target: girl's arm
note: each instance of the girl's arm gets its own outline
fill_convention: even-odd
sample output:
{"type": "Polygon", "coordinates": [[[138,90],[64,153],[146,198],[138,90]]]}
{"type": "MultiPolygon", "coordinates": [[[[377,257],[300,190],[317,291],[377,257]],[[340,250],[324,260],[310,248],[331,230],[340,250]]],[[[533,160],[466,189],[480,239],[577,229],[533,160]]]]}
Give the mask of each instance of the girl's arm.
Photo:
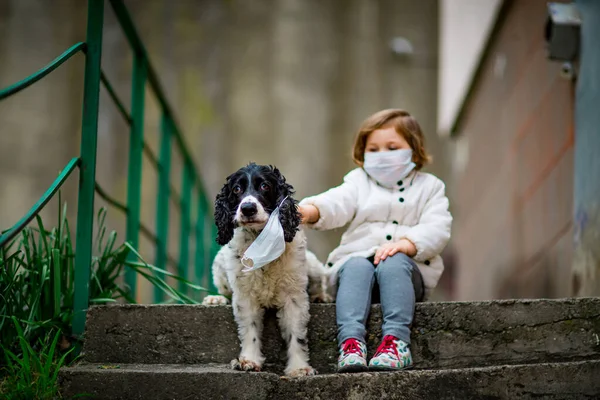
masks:
{"type": "Polygon", "coordinates": [[[343,184],[321,194],[303,199],[300,203],[300,211],[303,217],[303,221],[307,223],[310,227],[319,230],[326,230],[338,228],[344,226],[353,219],[356,212],[358,201],[358,186],[356,181],[359,177],[354,170],[345,176],[343,184]]]}
{"type": "Polygon", "coordinates": [[[449,202],[445,194],[445,184],[440,180],[438,180],[430,197],[425,205],[418,224],[410,228],[405,238],[411,241],[416,247],[416,253],[413,258],[418,262],[422,262],[432,258],[440,254],[447,244],[450,238],[451,230],[452,217],[449,211],[449,202]]]}

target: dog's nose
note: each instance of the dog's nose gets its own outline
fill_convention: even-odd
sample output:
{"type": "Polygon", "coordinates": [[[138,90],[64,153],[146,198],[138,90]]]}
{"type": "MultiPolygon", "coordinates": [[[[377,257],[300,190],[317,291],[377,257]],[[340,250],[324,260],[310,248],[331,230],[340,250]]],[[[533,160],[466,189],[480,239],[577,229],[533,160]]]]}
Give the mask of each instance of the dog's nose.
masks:
{"type": "Polygon", "coordinates": [[[242,214],[247,217],[251,217],[257,213],[257,206],[255,203],[251,202],[241,203],[240,209],[242,214]]]}

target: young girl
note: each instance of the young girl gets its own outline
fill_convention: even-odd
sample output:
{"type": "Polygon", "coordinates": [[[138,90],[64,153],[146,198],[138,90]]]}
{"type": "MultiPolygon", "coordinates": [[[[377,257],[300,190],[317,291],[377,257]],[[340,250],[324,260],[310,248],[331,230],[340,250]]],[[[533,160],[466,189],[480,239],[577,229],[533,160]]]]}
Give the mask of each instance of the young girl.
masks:
{"type": "Polygon", "coordinates": [[[340,354],[338,361],[338,372],[352,372],[368,370],[397,370],[411,367],[410,330],[416,301],[422,301],[436,285],[444,268],[440,254],[449,240],[452,219],[443,181],[419,170],[430,161],[424,147],[424,138],[419,124],[408,112],[397,109],[379,111],[364,121],[356,137],[353,152],[353,160],[359,167],[345,175],[343,184],[318,195],[301,200],[299,209],[304,223],[315,229],[322,230],[338,228],[349,224],[339,246],[329,256],[328,263],[338,280],[336,308],[340,354]],[[383,316],[383,341],[366,367],[365,325],[370,308],[374,286],[378,290],[383,316]]]}

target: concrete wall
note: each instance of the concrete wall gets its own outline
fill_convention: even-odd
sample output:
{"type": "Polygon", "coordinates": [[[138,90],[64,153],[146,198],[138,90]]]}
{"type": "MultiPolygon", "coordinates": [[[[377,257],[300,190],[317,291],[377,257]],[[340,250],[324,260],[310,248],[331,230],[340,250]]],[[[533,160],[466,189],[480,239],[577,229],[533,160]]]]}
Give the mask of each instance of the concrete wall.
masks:
{"type": "MultiPolygon", "coordinates": [[[[350,150],[355,130],[365,117],[382,108],[401,107],[410,111],[421,121],[436,161],[430,170],[444,178],[447,170],[444,143],[436,134],[436,90],[437,86],[438,0],[230,0],[125,0],[156,67],[200,168],[211,198],[218,192],[227,175],[250,161],[277,164],[297,190],[298,199],[338,184],[351,167],[350,150]],[[404,36],[413,43],[416,55],[404,61],[393,56],[387,44],[395,36],[404,36]]],[[[18,97],[0,103],[0,183],[0,227],[10,226],[39,196],[70,157],[78,154],[83,63],[81,57],[18,97]]],[[[85,2],[77,0],[0,0],[0,86],[4,87],[39,68],[76,41],[85,40],[85,2]]],[[[128,129],[103,91],[101,102],[98,179],[117,199],[125,200],[128,145],[128,129]]],[[[107,4],[102,67],[127,105],[130,100],[131,53],[107,4]]],[[[144,163],[142,220],[154,228],[156,175],[148,162],[144,163]]],[[[145,135],[151,147],[158,153],[159,111],[148,90],[145,135]]],[[[310,234],[310,245],[322,259],[339,242],[340,232],[310,234]]],[[[177,256],[179,229],[177,208],[171,207],[171,254],[177,256]]],[[[124,233],[124,218],[111,209],[109,226],[124,233]]],[[[180,159],[176,154],[173,175],[177,189],[180,185],[180,159]]],[[[146,240],[141,241],[142,253],[151,261],[155,252],[146,240]]],[[[65,190],[72,210],[75,206],[74,184],[65,190]]]]}
{"type": "Polygon", "coordinates": [[[452,182],[452,198],[455,208],[455,221],[453,240],[458,256],[459,269],[455,297],[462,299],[521,297],[556,297],[569,295],[571,290],[570,278],[572,247],[573,166],[573,83],[559,77],[559,64],[547,60],[543,36],[547,3],[543,0],[510,1],[483,67],[457,133],[457,154],[452,182]]]}
{"type": "MultiPolygon", "coordinates": [[[[76,56],[42,82],[0,103],[0,230],[6,229],[28,210],[72,157],[78,155],[84,60],[82,56],[76,56]]],[[[85,15],[85,7],[79,7],[71,1],[46,2],[25,0],[21,1],[0,1],[0,87],[5,87],[36,71],[58,55],[78,39],[85,40],[85,24],[61,22],[65,20],[75,21],[85,15]]],[[[69,182],[63,194],[71,207],[75,206],[75,185],[69,182]]],[[[57,213],[57,206],[53,201],[44,215],[54,217],[57,213]]]]}

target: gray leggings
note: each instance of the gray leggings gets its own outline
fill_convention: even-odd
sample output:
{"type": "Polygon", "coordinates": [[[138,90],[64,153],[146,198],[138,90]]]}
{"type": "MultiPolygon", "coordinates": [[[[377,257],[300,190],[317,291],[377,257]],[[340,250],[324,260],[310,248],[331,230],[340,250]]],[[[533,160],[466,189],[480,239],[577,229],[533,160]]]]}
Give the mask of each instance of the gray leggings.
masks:
{"type": "Polygon", "coordinates": [[[347,261],[340,269],[336,305],[336,314],[338,329],[338,345],[350,338],[355,338],[364,342],[366,333],[365,325],[373,298],[373,289],[377,281],[383,317],[382,336],[392,335],[409,344],[410,340],[410,326],[413,319],[415,302],[423,300],[424,292],[424,287],[421,274],[413,260],[401,252],[380,262],[376,267],[371,259],[356,257],[347,261]]]}

